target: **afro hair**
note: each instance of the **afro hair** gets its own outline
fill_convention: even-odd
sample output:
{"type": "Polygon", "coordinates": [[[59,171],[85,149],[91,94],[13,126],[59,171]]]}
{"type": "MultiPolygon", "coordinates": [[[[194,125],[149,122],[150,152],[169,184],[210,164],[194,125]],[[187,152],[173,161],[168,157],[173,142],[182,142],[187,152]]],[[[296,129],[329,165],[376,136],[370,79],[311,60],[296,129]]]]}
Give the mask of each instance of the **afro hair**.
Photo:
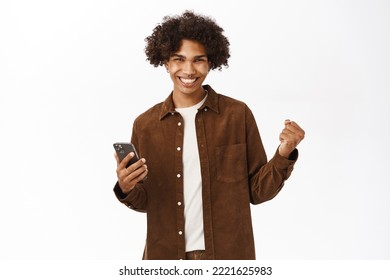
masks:
{"type": "Polygon", "coordinates": [[[172,54],[178,50],[183,39],[192,40],[197,41],[202,44],[205,48],[211,69],[217,69],[221,70],[223,66],[228,67],[229,49],[229,41],[223,34],[223,29],[212,19],[203,15],[199,15],[187,10],[182,15],[173,17],[167,16],[164,17],[162,23],[157,25],[154,29],[152,34],[145,39],[146,43],[145,51],[148,61],[155,67],[162,66],[168,61],[172,54]]]}

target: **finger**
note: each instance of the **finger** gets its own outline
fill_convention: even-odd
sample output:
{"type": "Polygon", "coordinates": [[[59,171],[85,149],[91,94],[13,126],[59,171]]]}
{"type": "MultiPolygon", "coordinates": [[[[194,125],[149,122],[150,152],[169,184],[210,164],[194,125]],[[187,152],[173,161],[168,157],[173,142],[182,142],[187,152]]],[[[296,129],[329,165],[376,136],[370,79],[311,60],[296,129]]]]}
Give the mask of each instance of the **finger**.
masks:
{"type": "Polygon", "coordinates": [[[122,169],[127,167],[126,166],[128,163],[134,156],[135,155],[134,152],[130,152],[128,155],[127,154],[125,158],[123,158],[123,159],[118,166],[118,169],[122,169]]]}
{"type": "Polygon", "coordinates": [[[133,172],[142,166],[145,165],[146,160],[143,158],[139,160],[128,167],[126,168],[130,174],[131,173],[133,172]]]}
{"type": "Polygon", "coordinates": [[[290,128],[288,129],[293,130],[293,128],[297,129],[294,131],[299,132],[304,134],[305,133],[303,129],[295,122],[288,119],[287,118],[284,122],[286,128],[290,128]]]}
{"type": "Polygon", "coordinates": [[[135,163],[126,168],[127,167],[121,168],[117,167],[117,173],[118,179],[122,181],[126,179],[127,177],[127,181],[132,180],[135,176],[139,176],[137,172],[134,176],[130,176],[132,173],[142,167],[144,164],[145,168],[147,168],[145,164],[146,160],[143,158],[142,158],[135,163]]]}
{"type": "Polygon", "coordinates": [[[144,170],[140,175],[132,179],[132,180],[128,182],[124,182],[124,184],[130,186],[129,191],[134,187],[135,187],[135,185],[146,178],[148,173],[148,170],[144,170]]]}
{"type": "Polygon", "coordinates": [[[300,131],[292,125],[291,124],[287,124],[282,130],[283,133],[296,133],[300,131]]]}
{"type": "Polygon", "coordinates": [[[118,169],[117,172],[118,179],[121,181],[125,180],[130,174],[130,172],[125,168],[121,169],[118,169]]]}
{"type": "Polygon", "coordinates": [[[282,132],[294,134],[299,134],[300,132],[300,130],[299,129],[295,127],[290,124],[286,126],[282,131],[282,132]]]}
{"type": "Polygon", "coordinates": [[[295,128],[285,128],[281,133],[282,136],[283,134],[283,139],[287,140],[302,139],[304,138],[304,134],[300,131],[295,128]]]}
{"type": "Polygon", "coordinates": [[[290,125],[302,132],[304,132],[304,131],[296,122],[292,121],[291,122],[290,124],[292,124],[290,125]]]}
{"type": "Polygon", "coordinates": [[[281,144],[285,144],[291,147],[295,147],[302,141],[303,137],[295,133],[293,133],[287,130],[286,130],[279,134],[279,139],[281,143],[281,144]]]}
{"type": "Polygon", "coordinates": [[[147,167],[147,165],[144,165],[140,167],[132,172],[128,172],[128,175],[122,180],[126,183],[135,182],[133,181],[138,181],[137,178],[141,176],[144,172],[148,170],[147,167]]]}
{"type": "Polygon", "coordinates": [[[141,175],[136,178],[137,181],[138,179],[137,183],[138,182],[142,180],[146,179],[148,173],[148,169],[146,169],[141,175]]]}
{"type": "Polygon", "coordinates": [[[284,124],[285,126],[283,131],[286,130],[294,133],[298,133],[300,132],[299,127],[295,126],[295,122],[292,121],[288,119],[286,120],[285,120],[284,124]]]}
{"type": "Polygon", "coordinates": [[[137,183],[142,180],[146,178],[148,173],[148,169],[146,168],[141,174],[134,179],[134,181],[138,182],[137,183]]]}
{"type": "Polygon", "coordinates": [[[297,123],[293,122],[290,122],[292,123],[286,125],[284,129],[298,135],[299,137],[303,137],[305,133],[303,129],[301,128],[300,127],[297,123]]]}
{"type": "Polygon", "coordinates": [[[134,176],[138,174],[138,173],[139,172],[131,174],[134,175],[128,177],[123,180],[120,180],[118,181],[121,188],[124,193],[127,193],[133,189],[136,185],[138,183],[142,180],[145,179],[148,173],[147,167],[145,165],[145,169],[141,168],[139,169],[142,169],[140,174],[138,176],[134,176]]]}
{"type": "Polygon", "coordinates": [[[292,133],[283,132],[281,134],[280,132],[279,139],[281,142],[284,141],[290,140],[292,135],[290,134],[292,133]]]}
{"type": "MultiPolygon", "coordinates": [[[[119,170],[119,174],[118,175],[123,179],[127,177],[139,169],[143,166],[145,166],[146,169],[147,167],[145,164],[146,160],[143,158],[133,164],[128,167],[121,170],[119,170]]],[[[133,176],[129,179],[131,179],[135,176],[133,176]]],[[[138,176],[138,174],[134,175],[137,176],[138,176]]]]}

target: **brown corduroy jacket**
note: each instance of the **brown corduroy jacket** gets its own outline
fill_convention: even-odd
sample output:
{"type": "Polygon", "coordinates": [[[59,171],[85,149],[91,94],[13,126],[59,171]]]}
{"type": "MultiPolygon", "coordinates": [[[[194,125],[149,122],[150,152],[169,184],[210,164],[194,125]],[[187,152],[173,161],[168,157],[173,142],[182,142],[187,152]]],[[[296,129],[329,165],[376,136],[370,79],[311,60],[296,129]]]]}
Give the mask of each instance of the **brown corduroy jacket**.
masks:
{"type": "MultiPolygon", "coordinates": [[[[285,181],[290,175],[299,152],[295,149],[288,159],[282,157],[276,152],[272,159],[268,161],[253,114],[243,102],[216,93],[210,86],[206,85],[208,96],[205,102],[196,115],[196,129],[202,180],[203,213],[206,254],[208,259],[255,259],[255,250],[250,208],[250,203],[258,204],[274,198],[281,189],[285,181]]],[[[149,171],[147,179],[137,185],[126,195],[122,193],[118,184],[113,188],[118,200],[130,208],[147,214],[147,237],[143,259],[185,259],[183,184],[183,171],[182,152],[184,125],[182,117],[175,109],[171,94],[164,102],[156,105],[138,117],[134,123],[131,141],[135,146],[140,156],[145,158],[149,171]]]]}

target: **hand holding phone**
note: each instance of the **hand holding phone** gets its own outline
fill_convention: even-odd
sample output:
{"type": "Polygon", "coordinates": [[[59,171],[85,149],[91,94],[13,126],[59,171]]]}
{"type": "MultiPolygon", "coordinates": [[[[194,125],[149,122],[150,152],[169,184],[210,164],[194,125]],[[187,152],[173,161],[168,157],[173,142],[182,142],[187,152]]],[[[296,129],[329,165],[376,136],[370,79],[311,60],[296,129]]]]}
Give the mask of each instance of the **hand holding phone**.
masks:
{"type": "Polygon", "coordinates": [[[126,169],[128,167],[139,160],[139,157],[135,148],[133,144],[131,143],[119,142],[113,144],[114,148],[115,149],[117,154],[120,161],[121,162],[123,161],[126,156],[132,152],[134,153],[134,155],[126,165],[126,169]]]}
{"type": "Polygon", "coordinates": [[[116,173],[117,171],[118,182],[121,189],[123,193],[127,194],[139,182],[146,178],[148,172],[147,167],[145,163],[145,159],[140,159],[134,145],[130,143],[119,142],[113,144],[114,148],[116,152],[117,168],[116,173]]]}

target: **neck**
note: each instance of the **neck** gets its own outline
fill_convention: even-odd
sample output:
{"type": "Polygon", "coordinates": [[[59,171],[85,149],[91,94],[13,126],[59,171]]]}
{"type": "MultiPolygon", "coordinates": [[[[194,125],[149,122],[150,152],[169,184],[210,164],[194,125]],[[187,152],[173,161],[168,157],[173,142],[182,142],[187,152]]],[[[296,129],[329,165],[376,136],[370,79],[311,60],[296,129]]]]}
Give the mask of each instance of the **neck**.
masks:
{"type": "Polygon", "coordinates": [[[196,92],[189,94],[185,94],[181,92],[173,90],[173,101],[176,108],[184,108],[193,106],[199,103],[206,95],[206,91],[202,88],[197,92],[196,92]]]}

